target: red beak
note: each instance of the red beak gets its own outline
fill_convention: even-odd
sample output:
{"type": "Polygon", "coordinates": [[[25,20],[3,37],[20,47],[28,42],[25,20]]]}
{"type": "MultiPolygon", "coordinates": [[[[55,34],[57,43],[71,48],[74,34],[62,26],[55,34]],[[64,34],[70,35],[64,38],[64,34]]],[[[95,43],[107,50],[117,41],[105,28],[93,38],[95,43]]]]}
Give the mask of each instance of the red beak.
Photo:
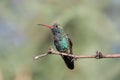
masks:
{"type": "Polygon", "coordinates": [[[46,27],[51,29],[52,28],[54,27],[52,26],[51,26],[43,24],[38,24],[38,25],[46,27]]]}

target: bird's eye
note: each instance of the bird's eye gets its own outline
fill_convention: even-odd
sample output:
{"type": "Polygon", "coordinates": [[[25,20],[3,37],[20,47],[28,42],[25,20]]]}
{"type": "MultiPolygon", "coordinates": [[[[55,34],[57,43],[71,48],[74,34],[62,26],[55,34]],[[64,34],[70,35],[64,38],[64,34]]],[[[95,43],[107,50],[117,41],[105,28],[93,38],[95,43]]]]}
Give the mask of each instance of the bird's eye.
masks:
{"type": "Polygon", "coordinates": [[[58,25],[56,24],[52,25],[55,27],[58,27],[58,25]]]}
{"type": "Polygon", "coordinates": [[[58,27],[58,25],[55,25],[55,27],[58,27]]]}

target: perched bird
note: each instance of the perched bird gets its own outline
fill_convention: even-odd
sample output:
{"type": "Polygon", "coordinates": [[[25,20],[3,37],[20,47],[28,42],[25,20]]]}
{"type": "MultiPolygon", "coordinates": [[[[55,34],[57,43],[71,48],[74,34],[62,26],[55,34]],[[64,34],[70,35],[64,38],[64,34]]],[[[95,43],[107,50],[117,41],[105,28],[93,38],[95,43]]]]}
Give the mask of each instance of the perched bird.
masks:
{"type": "MultiPolygon", "coordinates": [[[[56,48],[59,52],[63,52],[68,54],[72,54],[72,43],[70,39],[70,37],[69,39],[67,35],[60,26],[59,24],[54,24],[51,26],[43,24],[39,24],[37,25],[43,26],[49,28],[52,32],[54,36],[54,44],[56,48]]],[[[74,61],[72,57],[66,56],[62,56],[63,59],[69,69],[74,69],[74,61]]]]}

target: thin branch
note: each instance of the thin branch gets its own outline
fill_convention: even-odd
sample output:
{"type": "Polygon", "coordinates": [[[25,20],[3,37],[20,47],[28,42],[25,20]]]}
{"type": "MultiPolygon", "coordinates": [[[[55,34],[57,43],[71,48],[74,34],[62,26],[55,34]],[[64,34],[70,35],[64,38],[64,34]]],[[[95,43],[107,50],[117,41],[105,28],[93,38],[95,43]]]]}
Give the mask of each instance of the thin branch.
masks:
{"type": "Polygon", "coordinates": [[[108,58],[120,58],[120,54],[102,54],[102,53],[97,51],[95,55],[75,55],[71,54],[63,53],[56,51],[51,47],[50,47],[47,52],[48,53],[41,54],[34,57],[35,60],[46,56],[49,54],[63,55],[66,56],[73,57],[75,61],[77,59],[88,58],[93,58],[97,59],[108,58]]]}
{"type": "Polygon", "coordinates": [[[38,55],[33,58],[36,59],[47,56],[49,54],[47,53],[43,53],[45,54],[38,55]]]}

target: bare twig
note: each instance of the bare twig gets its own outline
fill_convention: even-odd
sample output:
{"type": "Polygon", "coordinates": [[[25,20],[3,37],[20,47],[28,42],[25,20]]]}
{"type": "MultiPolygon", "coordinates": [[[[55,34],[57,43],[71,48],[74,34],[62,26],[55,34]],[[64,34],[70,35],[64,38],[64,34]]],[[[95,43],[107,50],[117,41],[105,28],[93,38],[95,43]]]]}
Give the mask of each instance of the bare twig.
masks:
{"type": "Polygon", "coordinates": [[[56,51],[51,47],[50,47],[48,51],[46,52],[48,53],[41,54],[34,57],[35,60],[40,58],[43,57],[48,56],[46,55],[51,54],[62,55],[72,57],[76,60],[76,59],[89,58],[101,59],[104,58],[120,58],[120,54],[104,54],[104,55],[100,52],[98,52],[97,50],[96,55],[75,55],[71,54],[63,53],[56,51]]]}
{"type": "Polygon", "coordinates": [[[37,59],[48,55],[48,53],[43,53],[45,54],[38,55],[34,57],[35,61],[37,59]]]}

